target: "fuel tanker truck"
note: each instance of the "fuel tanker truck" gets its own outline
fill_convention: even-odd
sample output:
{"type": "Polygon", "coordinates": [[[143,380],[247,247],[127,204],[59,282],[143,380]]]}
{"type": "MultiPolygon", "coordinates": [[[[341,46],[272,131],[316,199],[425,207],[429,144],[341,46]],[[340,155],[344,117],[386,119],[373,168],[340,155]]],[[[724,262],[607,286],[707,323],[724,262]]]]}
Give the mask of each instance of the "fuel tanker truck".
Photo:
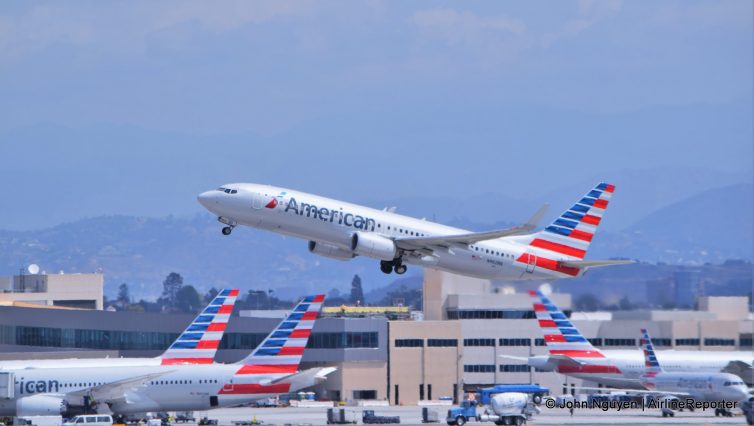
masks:
{"type": "Polygon", "coordinates": [[[498,425],[521,425],[535,413],[539,412],[538,406],[542,401],[542,397],[549,393],[549,389],[534,385],[500,385],[483,389],[478,392],[476,400],[464,400],[460,406],[453,407],[449,410],[446,420],[448,425],[457,426],[462,426],[469,421],[491,421],[498,425]]]}

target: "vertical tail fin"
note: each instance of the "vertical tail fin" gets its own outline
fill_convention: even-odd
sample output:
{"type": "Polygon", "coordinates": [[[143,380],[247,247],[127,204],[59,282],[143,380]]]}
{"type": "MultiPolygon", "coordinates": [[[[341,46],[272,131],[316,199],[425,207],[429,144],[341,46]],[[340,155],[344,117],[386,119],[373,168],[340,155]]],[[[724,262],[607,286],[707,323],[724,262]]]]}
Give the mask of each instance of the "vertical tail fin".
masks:
{"type": "Polygon", "coordinates": [[[540,291],[530,291],[529,293],[534,299],[533,308],[540,327],[544,335],[544,341],[551,355],[557,355],[566,356],[572,358],[604,358],[604,355],[587,340],[556,305],[540,291]]]}
{"type": "Polygon", "coordinates": [[[642,335],[641,343],[643,351],[646,370],[648,372],[661,372],[663,371],[656,357],[653,344],[648,332],[647,329],[641,329],[642,335]]]}
{"type": "Polygon", "coordinates": [[[614,184],[600,183],[542,231],[529,236],[529,246],[552,252],[559,258],[572,259],[583,259],[589,247],[597,228],[601,221],[615,188],[614,184]]]}
{"type": "Polygon", "coordinates": [[[239,292],[239,289],[223,289],[217,295],[184,331],[178,338],[161,356],[161,364],[165,365],[176,364],[211,364],[214,358],[230,317],[239,292]]]}
{"type": "Polygon", "coordinates": [[[312,329],[322,307],[325,297],[324,295],[307,296],[300,302],[295,307],[289,314],[260,344],[253,352],[239,363],[244,365],[236,374],[256,374],[295,373],[300,363],[312,329]]]}

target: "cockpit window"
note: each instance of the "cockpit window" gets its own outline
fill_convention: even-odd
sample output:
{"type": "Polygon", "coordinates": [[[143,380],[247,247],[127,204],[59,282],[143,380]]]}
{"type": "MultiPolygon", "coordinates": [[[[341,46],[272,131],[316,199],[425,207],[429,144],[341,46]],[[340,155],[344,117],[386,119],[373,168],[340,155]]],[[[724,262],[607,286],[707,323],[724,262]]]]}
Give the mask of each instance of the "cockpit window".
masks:
{"type": "Polygon", "coordinates": [[[231,194],[236,194],[238,191],[234,189],[232,191],[231,189],[231,194]]]}
{"type": "Polygon", "coordinates": [[[218,189],[217,187],[217,191],[223,192],[227,189],[223,187],[219,187],[218,189]]]}
{"type": "Polygon", "coordinates": [[[223,192],[229,194],[236,194],[238,191],[236,189],[232,189],[223,187],[219,187],[218,189],[217,187],[217,191],[223,192]]]}

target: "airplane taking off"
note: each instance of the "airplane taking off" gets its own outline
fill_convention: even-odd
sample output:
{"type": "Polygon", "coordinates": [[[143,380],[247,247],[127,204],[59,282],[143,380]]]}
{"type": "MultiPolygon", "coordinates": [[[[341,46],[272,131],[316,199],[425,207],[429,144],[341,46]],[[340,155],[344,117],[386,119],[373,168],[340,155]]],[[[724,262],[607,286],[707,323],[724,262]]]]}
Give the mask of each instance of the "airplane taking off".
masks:
{"type": "Polygon", "coordinates": [[[150,358],[134,358],[50,359],[14,361],[0,361],[0,372],[5,371],[32,368],[89,367],[114,367],[186,364],[212,364],[220,342],[225,331],[239,292],[239,289],[222,289],[216,296],[189,325],[164,353],[159,356],[150,358]],[[202,341],[201,347],[189,347],[192,343],[202,341]]]}
{"type": "MultiPolygon", "coordinates": [[[[641,376],[646,372],[645,361],[641,351],[633,350],[599,350],[590,343],[555,304],[540,291],[530,291],[533,301],[533,308],[550,355],[525,357],[500,355],[505,358],[525,361],[531,366],[543,371],[554,371],[607,386],[641,390],[646,388],[641,382],[641,376]]],[[[751,361],[752,353],[744,351],[679,351],[669,350],[653,355],[665,363],[669,373],[684,372],[708,376],[728,371],[743,375],[750,375],[752,370],[751,361]]],[[[732,375],[739,381],[738,376],[732,375]]]]}
{"type": "MultiPolygon", "coordinates": [[[[30,368],[0,373],[0,377],[11,386],[0,389],[5,393],[0,396],[0,416],[68,415],[90,410],[102,413],[128,414],[150,412],[207,410],[213,408],[249,404],[257,400],[295,391],[317,384],[336,369],[329,367],[297,371],[316,319],[324,301],[324,295],[305,297],[249,356],[234,364],[168,364],[149,366],[87,367],[30,368]]],[[[181,349],[203,348],[208,340],[196,340],[192,336],[181,349]]],[[[215,342],[210,335],[208,341],[215,342]]]]}
{"type": "Polygon", "coordinates": [[[394,213],[391,209],[379,210],[292,190],[260,184],[241,183],[227,185],[198,195],[199,202],[226,225],[221,232],[228,236],[237,225],[245,225],[309,240],[309,249],[312,253],[340,260],[349,260],[359,255],[379,259],[383,273],[405,274],[408,264],[437,268],[445,271],[485,279],[536,280],[578,277],[593,267],[632,263],[625,260],[583,260],[615,188],[612,184],[600,183],[542,231],[529,234],[544,213],[543,207],[524,225],[506,229],[483,232],[472,232],[394,213]]]}

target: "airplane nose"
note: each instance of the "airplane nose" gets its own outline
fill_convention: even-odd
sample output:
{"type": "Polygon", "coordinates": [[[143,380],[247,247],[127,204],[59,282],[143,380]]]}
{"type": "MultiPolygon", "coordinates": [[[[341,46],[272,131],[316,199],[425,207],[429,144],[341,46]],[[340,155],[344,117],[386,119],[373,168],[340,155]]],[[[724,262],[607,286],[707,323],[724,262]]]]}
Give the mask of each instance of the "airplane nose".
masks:
{"type": "Polygon", "coordinates": [[[211,200],[213,197],[212,191],[207,191],[198,195],[197,198],[198,202],[204,206],[205,208],[209,208],[211,203],[211,200]]]}

